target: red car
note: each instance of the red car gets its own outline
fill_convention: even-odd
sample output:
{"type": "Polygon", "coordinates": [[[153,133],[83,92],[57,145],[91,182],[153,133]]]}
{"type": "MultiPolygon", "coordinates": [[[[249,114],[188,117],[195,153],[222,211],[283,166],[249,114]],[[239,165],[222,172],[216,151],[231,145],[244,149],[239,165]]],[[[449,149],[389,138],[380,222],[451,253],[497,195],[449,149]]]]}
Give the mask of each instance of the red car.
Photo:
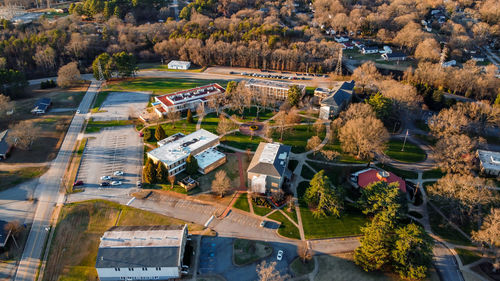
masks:
{"type": "Polygon", "coordinates": [[[144,136],[143,132],[139,132],[139,136],[142,137],[144,136]]]}
{"type": "Polygon", "coordinates": [[[80,181],[76,181],[73,186],[80,186],[84,184],[83,181],[79,180],[80,181]]]}

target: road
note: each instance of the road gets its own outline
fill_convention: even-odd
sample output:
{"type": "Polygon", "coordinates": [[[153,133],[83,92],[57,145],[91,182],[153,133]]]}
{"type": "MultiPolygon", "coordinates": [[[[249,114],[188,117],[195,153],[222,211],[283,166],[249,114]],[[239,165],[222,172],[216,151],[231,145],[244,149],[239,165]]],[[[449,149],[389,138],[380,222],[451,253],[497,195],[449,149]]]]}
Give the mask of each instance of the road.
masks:
{"type": "Polygon", "coordinates": [[[438,241],[435,245],[433,250],[434,254],[434,263],[440,276],[441,280],[450,281],[464,281],[461,271],[459,270],[454,257],[451,253],[450,250],[440,243],[438,241]]]}
{"type": "Polygon", "coordinates": [[[79,107],[80,113],[75,115],[69,127],[64,140],[57,156],[52,162],[48,171],[40,178],[35,190],[35,196],[38,200],[32,226],[25,247],[21,260],[16,273],[15,280],[34,280],[36,276],[36,272],[41,258],[42,252],[48,233],[47,228],[50,224],[55,205],[63,202],[64,197],[64,193],[60,193],[60,188],[64,175],[69,163],[70,157],[77,140],[79,134],[85,121],[85,114],[88,112],[92,102],[100,86],[100,82],[92,81],[90,86],[79,107]]]}

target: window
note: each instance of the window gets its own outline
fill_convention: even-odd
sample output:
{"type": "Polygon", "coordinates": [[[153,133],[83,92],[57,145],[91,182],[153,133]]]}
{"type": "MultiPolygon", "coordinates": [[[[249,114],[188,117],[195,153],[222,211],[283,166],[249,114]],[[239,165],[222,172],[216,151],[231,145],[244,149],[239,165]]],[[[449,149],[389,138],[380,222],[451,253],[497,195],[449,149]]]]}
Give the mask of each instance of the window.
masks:
{"type": "Polygon", "coordinates": [[[147,271],[147,268],[145,267],[142,268],[143,271],[147,271]]]}
{"type": "Polygon", "coordinates": [[[159,271],[161,270],[161,267],[156,267],[156,270],[159,271]]]}
{"type": "Polygon", "coordinates": [[[129,271],[134,271],[134,268],[128,268],[129,271]]]}
{"type": "Polygon", "coordinates": [[[125,280],[127,278],[123,277],[120,277],[121,280],[125,280]]]}
{"type": "Polygon", "coordinates": [[[274,182],[272,183],[272,187],[278,187],[278,183],[274,182]]]}
{"type": "Polygon", "coordinates": [[[120,271],[120,268],[115,268],[115,271],[120,271]]]}
{"type": "Polygon", "coordinates": [[[157,280],[160,278],[157,276],[155,276],[154,279],[157,280]]]}

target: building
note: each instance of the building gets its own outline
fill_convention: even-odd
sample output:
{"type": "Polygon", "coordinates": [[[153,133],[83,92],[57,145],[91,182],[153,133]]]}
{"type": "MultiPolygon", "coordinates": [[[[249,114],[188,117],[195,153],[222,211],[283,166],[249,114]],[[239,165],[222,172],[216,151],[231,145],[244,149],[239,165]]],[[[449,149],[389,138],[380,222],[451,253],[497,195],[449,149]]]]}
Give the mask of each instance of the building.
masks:
{"type": "Polygon", "coordinates": [[[4,130],[3,132],[0,132],[0,159],[6,159],[8,154],[10,151],[11,147],[8,143],[7,140],[8,130],[4,130]]]}
{"type": "Polygon", "coordinates": [[[343,45],[341,46],[344,46],[341,48],[345,50],[346,49],[350,50],[354,49],[354,45],[350,43],[346,42],[341,44],[343,45]]]}
{"type": "Polygon", "coordinates": [[[483,55],[478,53],[476,53],[471,55],[471,59],[477,62],[484,62],[486,60],[486,56],[483,55]]]}
{"type": "Polygon", "coordinates": [[[98,276],[101,281],[136,280],[167,280],[181,277],[187,267],[183,265],[188,232],[186,224],[182,226],[115,226],[106,231],[101,238],[95,266],[97,271],[98,276]]]}
{"type": "Polygon", "coordinates": [[[369,185],[376,182],[383,181],[390,183],[398,182],[399,188],[402,192],[406,192],[407,188],[406,187],[406,183],[404,180],[393,173],[378,169],[368,168],[355,173],[351,174],[350,179],[350,183],[356,188],[360,188],[358,187],[364,188],[369,185]]]}
{"type": "Polygon", "coordinates": [[[379,52],[379,49],[376,47],[369,47],[365,46],[361,48],[361,53],[365,55],[368,54],[375,54],[379,52]]]}
{"type": "Polygon", "coordinates": [[[455,66],[456,64],[456,60],[451,60],[449,61],[444,62],[440,65],[442,65],[442,67],[448,67],[455,66]]]}
{"type": "Polygon", "coordinates": [[[383,45],[383,50],[380,51],[380,53],[384,53],[388,54],[392,53],[392,50],[389,46],[385,45],[384,47],[383,45]]]}
{"type": "Polygon", "coordinates": [[[249,88],[252,91],[262,94],[266,94],[274,98],[281,100],[286,100],[288,96],[288,91],[290,87],[294,85],[298,86],[303,96],[306,90],[306,86],[304,85],[294,84],[277,81],[256,79],[251,79],[246,82],[245,86],[249,88]]]}
{"type": "Polygon", "coordinates": [[[190,154],[194,156],[198,162],[199,169],[200,173],[206,174],[226,162],[226,155],[223,153],[216,150],[215,148],[220,144],[218,136],[203,129],[200,129],[188,135],[178,133],[158,142],[161,146],[147,153],[148,157],[156,163],[160,161],[164,164],[168,171],[168,175],[175,175],[185,170],[186,160],[190,154]]]}
{"type": "Polygon", "coordinates": [[[382,58],[387,61],[403,61],[407,59],[407,58],[406,54],[399,52],[394,52],[390,53],[385,53],[381,55],[382,58]]]}
{"type": "Polygon", "coordinates": [[[281,189],[286,179],[290,179],[291,173],[287,167],[291,150],[291,146],[284,145],[277,143],[267,143],[261,142],[258,147],[251,161],[247,170],[248,182],[251,191],[257,193],[262,193],[275,192],[281,189]]]}
{"type": "Polygon", "coordinates": [[[169,69],[186,70],[190,68],[191,64],[191,62],[187,61],[183,61],[173,60],[169,62],[167,66],[168,66],[168,70],[169,69]]]}
{"type": "Polygon", "coordinates": [[[483,150],[477,150],[477,157],[479,160],[480,168],[483,173],[488,175],[495,176],[500,176],[500,152],[489,151],[483,150]]]}
{"type": "Polygon", "coordinates": [[[214,96],[223,94],[226,90],[218,84],[215,83],[191,89],[155,97],[155,112],[161,117],[170,111],[182,111],[190,109],[191,111],[195,111],[200,104],[205,106],[209,99],[214,97],[214,96]]]}
{"type": "Polygon", "coordinates": [[[0,248],[5,247],[7,243],[9,236],[10,238],[11,230],[7,231],[5,228],[7,224],[7,222],[2,220],[0,220],[0,248]]]}
{"type": "Polygon", "coordinates": [[[42,98],[38,100],[37,101],[31,111],[31,113],[36,114],[45,114],[48,109],[52,103],[50,98],[42,98]]]}
{"type": "Polygon", "coordinates": [[[325,120],[332,119],[339,114],[339,112],[348,106],[352,99],[355,84],[354,80],[349,82],[344,82],[337,87],[331,90],[319,88],[314,91],[315,98],[318,99],[320,106],[320,111],[319,118],[325,120]]]}

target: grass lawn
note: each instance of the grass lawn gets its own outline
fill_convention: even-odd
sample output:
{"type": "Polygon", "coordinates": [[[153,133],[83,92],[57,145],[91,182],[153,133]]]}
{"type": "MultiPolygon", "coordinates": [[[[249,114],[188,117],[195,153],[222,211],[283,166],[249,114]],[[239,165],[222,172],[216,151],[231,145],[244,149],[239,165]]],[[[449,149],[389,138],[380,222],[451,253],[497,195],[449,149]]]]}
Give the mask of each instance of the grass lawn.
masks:
{"type": "MultiPolygon", "coordinates": [[[[197,120],[198,119],[194,118],[193,123],[189,123],[185,120],[178,120],[174,122],[173,126],[171,122],[162,124],[161,125],[165,132],[167,137],[180,132],[186,135],[196,131],[196,124],[197,120]]],[[[150,139],[146,140],[146,139],[143,141],[151,143],[156,143],[155,135],[156,125],[154,125],[149,127],[143,130],[150,130],[151,134],[151,135],[150,139]]]]}
{"type": "Polygon", "coordinates": [[[96,99],[92,108],[91,111],[92,112],[94,113],[99,111],[99,109],[104,101],[106,100],[108,96],[111,92],[109,91],[100,91],[97,95],[96,99]]]}
{"type": "Polygon", "coordinates": [[[417,120],[416,119],[415,124],[417,127],[418,128],[423,131],[429,132],[430,130],[428,126],[425,122],[426,121],[421,120],[417,120]]]}
{"type": "Polygon", "coordinates": [[[9,171],[0,171],[0,191],[4,190],[27,181],[42,176],[48,169],[47,165],[42,167],[33,167],[21,168],[17,170],[9,171]]]}
{"type": "Polygon", "coordinates": [[[463,265],[466,265],[477,261],[481,259],[482,257],[480,253],[476,251],[472,251],[467,249],[459,248],[455,248],[455,250],[459,256],[461,260],[463,265]]]}
{"type": "Polygon", "coordinates": [[[235,239],[233,243],[233,260],[235,264],[240,266],[252,263],[262,259],[271,255],[273,251],[273,249],[268,243],[255,241],[256,240],[235,239]]]}
{"type": "Polygon", "coordinates": [[[217,132],[217,127],[219,122],[219,118],[216,113],[210,113],[206,115],[205,115],[203,119],[200,127],[206,130],[215,134],[219,134],[217,132]]]}
{"type": "Polygon", "coordinates": [[[252,203],[252,204],[254,211],[255,214],[260,216],[264,216],[271,212],[273,209],[270,208],[257,205],[253,200],[252,203]]]}
{"type": "Polygon", "coordinates": [[[387,149],[385,152],[386,155],[391,158],[402,162],[413,163],[424,161],[426,158],[425,152],[416,145],[408,141],[406,143],[403,151],[401,151],[403,144],[403,140],[390,140],[388,143],[387,149]]]}
{"type": "Polygon", "coordinates": [[[244,194],[240,194],[239,198],[236,201],[233,206],[234,207],[241,210],[248,212],[250,212],[250,209],[246,193],[242,193],[244,194]]]}
{"type": "Polygon", "coordinates": [[[309,179],[308,180],[312,179],[315,174],[316,173],[307,166],[308,165],[303,165],[302,168],[301,172],[301,176],[305,179],[309,179]]]}
{"type": "Polygon", "coordinates": [[[158,78],[134,78],[118,81],[114,81],[108,82],[108,87],[107,85],[106,90],[111,91],[149,91],[156,95],[164,94],[197,87],[213,83],[219,83],[222,87],[226,87],[228,81],[222,80],[213,80],[191,79],[158,78]]]}
{"type": "Polygon", "coordinates": [[[380,163],[379,162],[376,166],[387,171],[393,172],[395,174],[403,178],[410,179],[417,179],[418,177],[418,173],[416,172],[404,170],[399,169],[389,165],[385,165],[380,163]]]}
{"type": "Polygon", "coordinates": [[[90,120],[87,124],[85,131],[85,133],[95,133],[99,132],[102,128],[118,126],[133,125],[133,121],[129,120],[122,120],[102,121],[96,121],[90,120]]]}
{"type": "Polygon", "coordinates": [[[442,177],[447,174],[446,173],[441,171],[439,168],[437,168],[432,170],[426,171],[423,172],[422,177],[424,179],[431,179],[435,178],[437,179],[442,177]]]}
{"type": "Polygon", "coordinates": [[[285,208],[280,209],[284,212],[297,223],[298,223],[298,222],[296,211],[294,207],[293,209],[292,207],[291,212],[289,212],[287,207],[283,207],[285,208]]]}
{"type": "Polygon", "coordinates": [[[285,216],[279,212],[273,212],[275,213],[271,214],[268,218],[281,222],[278,232],[282,236],[294,239],[300,239],[300,234],[298,228],[291,222],[285,216]]]}
{"type": "Polygon", "coordinates": [[[300,210],[306,239],[315,239],[337,237],[348,236],[352,236],[361,234],[360,228],[366,224],[368,220],[360,211],[350,205],[346,204],[343,212],[340,218],[333,216],[314,218],[312,212],[304,201],[303,196],[306,190],[309,186],[309,182],[301,182],[296,190],[299,198],[300,210]]]}
{"type": "Polygon", "coordinates": [[[299,162],[297,161],[299,160],[289,160],[288,167],[289,170],[293,172],[297,166],[299,162]]]}
{"type": "Polygon", "coordinates": [[[249,149],[254,152],[258,146],[260,142],[264,141],[263,139],[257,136],[254,136],[251,140],[251,136],[245,135],[239,132],[235,132],[235,133],[230,134],[223,137],[222,143],[229,146],[240,149],[244,150],[249,149]]]}
{"type": "MultiPolygon", "coordinates": [[[[104,232],[112,226],[117,225],[174,225],[185,224],[186,222],[161,215],[133,208],[108,201],[100,200],[93,200],[76,203],[66,204],[61,211],[52,242],[46,267],[44,278],[48,280],[96,280],[97,276],[95,265],[100,238],[104,232]]],[[[190,231],[199,231],[203,229],[203,226],[194,224],[188,224],[190,231]]]]}
{"type": "Polygon", "coordinates": [[[290,265],[291,270],[294,274],[294,276],[301,276],[307,274],[308,274],[313,271],[315,264],[314,258],[304,264],[302,261],[298,256],[295,260],[294,259],[290,265]]]}
{"type": "Polygon", "coordinates": [[[432,230],[436,235],[438,235],[445,240],[451,243],[458,245],[462,245],[469,246],[473,245],[469,240],[457,231],[439,214],[432,207],[428,206],[429,219],[432,230]]]}
{"type": "Polygon", "coordinates": [[[430,135],[416,134],[414,136],[422,141],[423,141],[429,144],[434,145],[436,144],[437,140],[436,138],[430,135]]]}
{"type": "MultiPolygon", "coordinates": [[[[325,150],[330,150],[339,152],[340,154],[339,159],[338,157],[335,161],[337,162],[344,163],[350,163],[359,164],[368,163],[368,161],[362,159],[358,159],[351,155],[343,152],[340,142],[336,139],[333,144],[328,143],[322,148],[325,150]]],[[[307,156],[309,157],[307,158],[314,159],[315,159],[323,161],[330,161],[328,160],[323,158],[320,153],[316,153],[316,155],[311,154],[307,156]]]]}
{"type": "Polygon", "coordinates": [[[354,167],[344,166],[326,165],[309,161],[305,161],[313,168],[318,171],[323,170],[325,170],[325,173],[330,179],[334,185],[339,185],[345,182],[351,173],[364,169],[366,167],[354,167]]]}
{"type": "MultiPolygon", "coordinates": [[[[280,138],[280,132],[277,130],[274,131],[272,136],[275,141],[279,141],[286,145],[291,145],[293,153],[302,153],[306,151],[306,147],[308,139],[309,139],[315,135],[315,131],[313,130],[312,126],[308,125],[298,125],[293,127],[293,131],[284,133],[283,140],[279,140],[280,138]]],[[[322,140],[326,136],[324,131],[319,136],[322,140]]]]}
{"type": "MultiPolygon", "coordinates": [[[[237,119],[243,122],[249,121],[253,121],[256,119],[257,115],[257,107],[253,106],[249,108],[245,108],[243,112],[243,119],[241,116],[239,112],[238,111],[234,111],[230,109],[225,109],[224,112],[231,116],[236,114],[237,119]]],[[[269,109],[262,109],[259,113],[259,121],[264,121],[269,119],[275,115],[275,112],[269,109]]]]}

